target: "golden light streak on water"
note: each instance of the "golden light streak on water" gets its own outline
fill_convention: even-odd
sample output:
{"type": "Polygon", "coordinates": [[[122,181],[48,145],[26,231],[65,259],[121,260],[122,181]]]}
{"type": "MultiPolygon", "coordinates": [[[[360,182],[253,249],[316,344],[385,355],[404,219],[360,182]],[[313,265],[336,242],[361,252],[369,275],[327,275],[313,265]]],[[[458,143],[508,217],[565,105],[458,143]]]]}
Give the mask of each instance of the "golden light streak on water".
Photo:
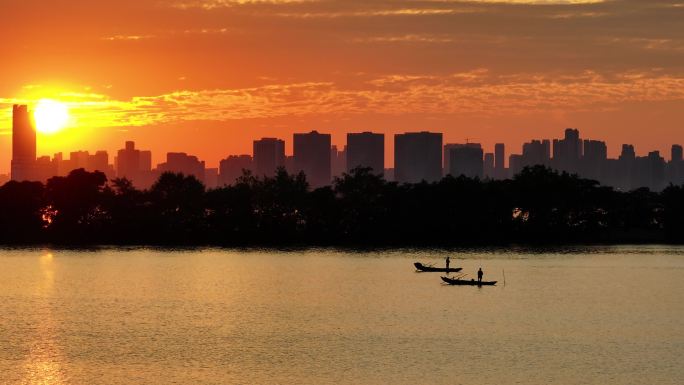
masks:
{"type": "Polygon", "coordinates": [[[54,256],[51,252],[45,252],[39,259],[39,268],[42,274],[42,279],[36,287],[37,309],[37,316],[33,319],[34,332],[31,339],[26,341],[29,354],[26,358],[23,367],[24,374],[21,380],[21,385],[61,385],[67,383],[60,362],[64,362],[65,359],[59,347],[56,334],[57,324],[54,317],[53,301],[55,273],[54,256]]]}

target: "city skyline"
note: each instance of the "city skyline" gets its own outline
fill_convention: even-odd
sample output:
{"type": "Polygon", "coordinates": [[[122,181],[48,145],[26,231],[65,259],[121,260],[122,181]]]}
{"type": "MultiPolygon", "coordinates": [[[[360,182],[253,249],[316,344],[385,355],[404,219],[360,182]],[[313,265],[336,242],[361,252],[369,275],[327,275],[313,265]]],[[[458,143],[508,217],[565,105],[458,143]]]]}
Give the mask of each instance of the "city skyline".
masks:
{"type": "MultiPolygon", "coordinates": [[[[130,139],[153,151],[155,164],[163,161],[165,151],[201,153],[207,164],[216,165],[228,154],[249,153],[253,138],[272,137],[290,138],[294,132],[330,132],[333,146],[343,147],[345,133],[369,131],[386,134],[386,165],[393,164],[393,135],[411,131],[443,132],[445,142],[464,143],[468,137],[488,148],[500,141],[513,151],[528,138],[551,137],[562,127],[581,127],[584,136],[609,142],[608,155],[618,157],[622,143],[633,143],[641,155],[653,149],[666,154],[671,143],[683,143],[684,61],[684,9],[680,0],[563,1],[341,1],[125,0],[105,0],[83,6],[76,0],[61,0],[49,3],[29,0],[2,2],[0,13],[10,16],[0,27],[6,36],[0,80],[0,174],[9,172],[11,106],[51,99],[67,105],[70,114],[64,130],[38,135],[37,153],[42,156],[94,147],[112,153],[130,139]]],[[[288,140],[286,151],[291,154],[293,144],[288,140]]]]}
{"type": "Polygon", "coordinates": [[[110,179],[117,177],[130,179],[137,187],[148,188],[165,172],[180,173],[193,176],[209,188],[232,184],[247,170],[257,177],[272,177],[280,167],[293,174],[304,172],[312,189],[331,184],[334,178],[357,167],[365,167],[391,181],[402,183],[435,182],[448,175],[482,179],[509,179],[521,172],[525,167],[539,165],[581,176],[624,191],[645,187],[658,191],[670,184],[684,184],[684,164],[682,145],[671,144],[669,161],[657,150],[648,152],[646,156],[639,156],[632,144],[622,144],[619,157],[609,158],[607,142],[583,137],[577,128],[566,128],[561,139],[533,139],[522,144],[522,153],[507,153],[505,144],[497,143],[490,152],[479,143],[444,143],[443,133],[423,131],[398,134],[394,135],[394,167],[385,167],[383,161],[386,154],[383,134],[369,132],[347,133],[347,144],[340,149],[331,143],[331,134],[314,132],[292,134],[293,152],[290,156],[285,151],[287,141],[279,138],[253,139],[252,154],[229,154],[215,167],[209,167],[200,156],[178,151],[166,153],[166,160],[153,166],[152,151],[137,149],[134,141],[127,141],[110,163],[107,151],[99,150],[92,155],[87,151],[70,152],[67,160],[61,152],[52,156],[37,156],[35,152],[36,139],[34,122],[29,118],[30,110],[24,105],[14,105],[13,110],[13,154],[11,179],[46,181],[53,176],[64,176],[74,169],[83,168],[89,171],[102,171],[110,179]]]}

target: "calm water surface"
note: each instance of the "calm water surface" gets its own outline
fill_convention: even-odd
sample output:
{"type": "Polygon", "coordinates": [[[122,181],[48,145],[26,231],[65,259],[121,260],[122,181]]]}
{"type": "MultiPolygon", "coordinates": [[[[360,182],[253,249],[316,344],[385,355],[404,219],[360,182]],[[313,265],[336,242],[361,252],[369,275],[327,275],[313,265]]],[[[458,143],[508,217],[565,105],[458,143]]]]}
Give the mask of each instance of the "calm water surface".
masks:
{"type": "Polygon", "coordinates": [[[481,264],[486,279],[500,280],[498,287],[454,287],[441,285],[438,273],[414,273],[412,261],[442,264],[445,252],[404,250],[358,253],[329,250],[296,252],[220,250],[162,251],[152,249],[71,251],[42,249],[0,250],[0,384],[385,384],[684,384],[684,247],[612,247],[540,252],[505,250],[450,252],[454,264],[472,276],[481,264]]]}

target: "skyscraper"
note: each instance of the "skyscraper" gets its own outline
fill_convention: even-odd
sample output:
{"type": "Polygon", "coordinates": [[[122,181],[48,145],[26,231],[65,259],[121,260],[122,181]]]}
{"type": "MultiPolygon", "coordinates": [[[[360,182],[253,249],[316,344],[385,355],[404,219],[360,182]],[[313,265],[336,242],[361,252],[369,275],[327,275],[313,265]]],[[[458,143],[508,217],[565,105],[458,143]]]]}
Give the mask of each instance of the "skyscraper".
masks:
{"type": "Polygon", "coordinates": [[[523,144],[523,151],[521,161],[523,167],[539,165],[549,166],[551,161],[550,156],[550,140],[533,140],[530,142],[523,144]]]}
{"type": "Polygon", "coordinates": [[[579,171],[579,165],[582,154],[582,142],[579,135],[579,130],[569,128],[565,130],[565,135],[564,139],[554,139],[553,144],[553,163],[556,168],[560,170],[575,173],[579,171]]]}
{"type": "Polygon", "coordinates": [[[501,179],[505,178],[505,143],[496,143],[495,146],[495,170],[497,179],[501,179]]]}
{"type": "Polygon", "coordinates": [[[137,188],[148,188],[153,184],[157,176],[151,169],[152,158],[151,151],[143,151],[136,149],[134,141],[126,141],[125,148],[117,151],[115,163],[116,174],[118,178],[125,178],[131,181],[137,188]]]}
{"type": "Polygon", "coordinates": [[[384,134],[380,134],[369,132],[361,133],[347,133],[347,161],[346,167],[348,172],[357,167],[364,167],[371,168],[373,173],[378,174],[382,174],[384,169],[384,134]]]}
{"type": "Polygon", "coordinates": [[[445,176],[449,174],[450,174],[450,151],[454,148],[455,148],[462,145],[460,144],[448,143],[443,145],[442,158],[442,175],[445,176]]]}
{"type": "Polygon", "coordinates": [[[681,185],[684,181],[684,168],[683,149],[681,145],[672,145],[671,152],[671,160],[668,166],[668,181],[676,185],[681,185]]]}
{"type": "Polygon", "coordinates": [[[12,150],[11,171],[11,179],[16,181],[31,180],[35,179],[33,172],[35,167],[36,157],[36,131],[27,106],[25,105],[13,105],[13,112],[12,150]]]}
{"type": "Polygon", "coordinates": [[[135,148],[135,143],[132,141],[126,141],[124,149],[117,150],[116,173],[118,178],[126,178],[132,181],[140,177],[140,151],[135,148]]]}
{"type": "Polygon", "coordinates": [[[485,153],[484,156],[484,177],[487,178],[491,179],[495,178],[494,162],[494,154],[492,153],[485,153]]]}
{"type": "Polygon", "coordinates": [[[637,182],[636,177],[636,153],[633,145],[623,144],[622,147],[621,153],[617,161],[617,177],[613,178],[616,180],[614,184],[616,187],[624,191],[627,191],[633,188],[637,182]]]}
{"type": "Polygon", "coordinates": [[[218,181],[218,185],[221,186],[234,184],[237,179],[243,175],[243,170],[252,170],[253,164],[252,156],[248,155],[232,155],[220,161],[220,173],[218,181]]]}
{"type": "Polygon", "coordinates": [[[681,162],[684,160],[683,155],[683,147],[680,145],[675,145],[677,144],[671,146],[671,161],[674,162],[681,162]]]}
{"type": "Polygon", "coordinates": [[[605,142],[596,140],[584,140],[583,146],[584,148],[584,153],[582,159],[580,172],[583,177],[599,181],[603,181],[604,173],[604,169],[606,168],[607,158],[607,147],[605,142]]]}
{"type": "Polygon", "coordinates": [[[274,138],[261,138],[263,139],[253,141],[253,152],[254,172],[256,177],[271,176],[275,175],[277,168],[285,166],[285,142],[282,140],[274,138]]]}
{"type": "Polygon", "coordinates": [[[337,146],[332,145],[330,150],[331,166],[331,173],[332,177],[339,177],[345,172],[347,172],[347,154],[346,145],[343,150],[338,150],[337,146]]]}
{"type": "Polygon", "coordinates": [[[418,132],[414,133],[395,134],[395,151],[394,155],[395,167],[395,173],[394,177],[395,181],[402,183],[417,183],[423,181],[432,182],[437,181],[441,178],[442,172],[442,134],[429,132],[418,132]]]}
{"type": "Polygon", "coordinates": [[[330,160],[331,142],[331,136],[328,134],[322,134],[315,131],[308,133],[294,134],[294,164],[296,172],[303,171],[305,174],[310,185],[315,188],[331,184],[331,164],[330,160]]]}
{"type": "Polygon", "coordinates": [[[449,149],[448,155],[450,159],[449,164],[450,165],[449,174],[454,177],[465,176],[471,178],[483,178],[484,174],[483,169],[483,151],[481,145],[477,143],[468,143],[466,144],[456,144],[449,149]]]}
{"type": "Polygon", "coordinates": [[[200,160],[195,156],[187,154],[183,152],[169,152],[167,155],[167,161],[158,165],[157,167],[159,172],[166,172],[181,173],[187,176],[191,175],[201,182],[205,184],[205,162],[200,160]]]}

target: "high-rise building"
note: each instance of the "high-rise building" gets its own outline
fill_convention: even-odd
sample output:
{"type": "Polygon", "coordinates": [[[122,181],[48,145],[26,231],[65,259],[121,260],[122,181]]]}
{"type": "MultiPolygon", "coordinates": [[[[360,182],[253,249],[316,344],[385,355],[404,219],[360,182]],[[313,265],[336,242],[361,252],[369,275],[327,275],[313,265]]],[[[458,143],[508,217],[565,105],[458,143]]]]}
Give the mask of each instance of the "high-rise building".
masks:
{"type": "Polygon", "coordinates": [[[683,149],[681,145],[673,145],[671,149],[671,160],[668,166],[668,181],[673,184],[678,185],[684,184],[684,168],[683,149]]]}
{"type": "Polygon", "coordinates": [[[395,134],[395,151],[394,155],[395,167],[394,177],[395,181],[402,183],[417,183],[422,181],[433,182],[438,181],[442,175],[442,134],[429,132],[414,132],[414,133],[395,134]]]}
{"type": "Polygon", "coordinates": [[[575,173],[579,171],[579,166],[582,155],[582,142],[579,135],[579,130],[569,128],[565,130],[565,135],[564,139],[554,139],[553,144],[553,163],[556,168],[560,170],[575,173]]]}
{"type": "Polygon", "coordinates": [[[331,138],[330,134],[322,134],[315,131],[307,133],[294,134],[294,164],[296,172],[303,171],[310,185],[315,188],[331,184],[331,165],[330,160],[331,138]]]}
{"type": "Polygon", "coordinates": [[[684,160],[683,155],[683,147],[680,145],[674,144],[676,145],[672,145],[671,150],[671,161],[674,162],[681,162],[684,160]]]}
{"type": "Polygon", "coordinates": [[[234,184],[237,179],[243,175],[244,171],[251,171],[253,168],[253,163],[252,156],[248,155],[232,155],[220,161],[218,185],[222,186],[234,184]]]}
{"type": "Polygon", "coordinates": [[[203,183],[205,182],[205,162],[200,160],[195,156],[182,152],[168,152],[166,162],[158,165],[157,168],[160,173],[168,172],[181,173],[187,176],[191,175],[203,183]]]}
{"type": "Polygon", "coordinates": [[[254,172],[256,177],[273,176],[278,168],[285,166],[285,142],[282,140],[274,138],[261,138],[263,139],[253,141],[253,166],[254,172]]]}
{"type": "Polygon", "coordinates": [[[112,176],[110,169],[109,159],[107,151],[101,150],[92,155],[89,155],[86,168],[91,171],[100,171],[104,173],[109,176],[112,176]]]}
{"type": "Polygon", "coordinates": [[[612,185],[623,191],[628,191],[636,187],[636,170],[635,166],[636,158],[636,153],[633,145],[623,144],[620,156],[617,160],[616,171],[616,175],[612,176],[613,181],[612,185]]]}
{"type": "Polygon", "coordinates": [[[155,181],[159,174],[152,171],[152,155],[150,150],[145,151],[136,149],[134,141],[126,141],[124,149],[118,150],[115,160],[115,164],[116,174],[118,178],[125,178],[129,180],[138,188],[149,188],[155,181]]]}
{"type": "Polygon", "coordinates": [[[509,157],[509,166],[508,171],[510,179],[511,178],[513,178],[522,171],[524,167],[523,164],[523,159],[522,155],[518,154],[511,154],[509,157]]]}
{"type": "Polygon", "coordinates": [[[660,155],[659,151],[651,151],[644,157],[636,157],[636,181],[632,183],[635,188],[640,187],[647,187],[654,191],[661,191],[665,186],[665,160],[660,155]]]}
{"type": "Polygon", "coordinates": [[[205,170],[204,179],[204,183],[207,189],[214,189],[219,186],[218,185],[218,172],[219,172],[218,168],[206,168],[205,170]]]}
{"type": "Polygon", "coordinates": [[[140,150],[139,155],[139,170],[144,173],[149,173],[152,169],[152,154],[150,150],[140,150]]]}
{"type": "Polygon", "coordinates": [[[495,170],[494,166],[495,162],[495,158],[494,153],[485,153],[484,156],[484,176],[485,178],[494,179],[495,177],[495,170]]]}
{"type": "Polygon", "coordinates": [[[126,141],[124,149],[117,150],[116,173],[118,178],[126,178],[134,182],[140,175],[140,151],[135,148],[135,143],[132,141],[126,141]]]}
{"type": "Polygon", "coordinates": [[[331,173],[332,177],[339,177],[345,172],[347,172],[347,147],[345,146],[343,150],[338,150],[337,145],[332,145],[330,150],[331,168],[331,173]]]}
{"type": "Polygon", "coordinates": [[[521,161],[523,167],[540,165],[549,166],[551,162],[550,140],[533,140],[530,142],[523,144],[523,149],[521,161]]]}
{"type": "Polygon", "coordinates": [[[604,177],[607,159],[607,147],[605,142],[594,140],[584,140],[583,147],[583,152],[582,165],[580,169],[580,172],[583,177],[602,182],[604,181],[604,177]]]}
{"type": "Polygon", "coordinates": [[[35,166],[35,173],[33,176],[32,180],[40,181],[44,183],[51,178],[58,175],[57,169],[58,165],[56,161],[48,156],[41,156],[36,159],[35,166]]]}
{"type": "Polygon", "coordinates": [[[505,143],[496,143],[495,146],[495,179],[506,179],[505,160],[505,143]]]}
{"type": "Polygon", "coordinates": [[[449,174],[450,174],[450,151],[455,148],[459,146],[461,146],[461,144],[448,143],[443,145],[442,154],[442,175],[445,176],[449,174]]]}
{"type": "Polygon", "coordinates": [[[621,155],[619,156],[619,160],[633,160],[636,158],[636,154],[635,149],[633,145],[625,144],[622,145],[621,155]]]}
{"type": "Polygon", "coordinates": [[[368,132],[360,133],[347,133],[346,162],[346,168],[348,172],[357,167],[371,168],[373,173],[378,174],[382,174],[384,170],[384,134],[368,132]]]}
{"type": "Polygon", "coordinates": [[[484,175],[483,152],[481,145],[477,143],[469,143],[465,144],[456,144],[449,149],[448,155],[450,159],[449,164],[449,174],[454,177],[465,176],[471,178],[478,178],[482,179],[484,175]]]}
{"type": "Polygon", "coordinates": [[[32,180],[36,180],[34,173],[36,158],[36,131],[27,106],[25,105],[13,105],[13,112],[12,149],[11,172],[11,179],[17,181],[32,180]]]}

